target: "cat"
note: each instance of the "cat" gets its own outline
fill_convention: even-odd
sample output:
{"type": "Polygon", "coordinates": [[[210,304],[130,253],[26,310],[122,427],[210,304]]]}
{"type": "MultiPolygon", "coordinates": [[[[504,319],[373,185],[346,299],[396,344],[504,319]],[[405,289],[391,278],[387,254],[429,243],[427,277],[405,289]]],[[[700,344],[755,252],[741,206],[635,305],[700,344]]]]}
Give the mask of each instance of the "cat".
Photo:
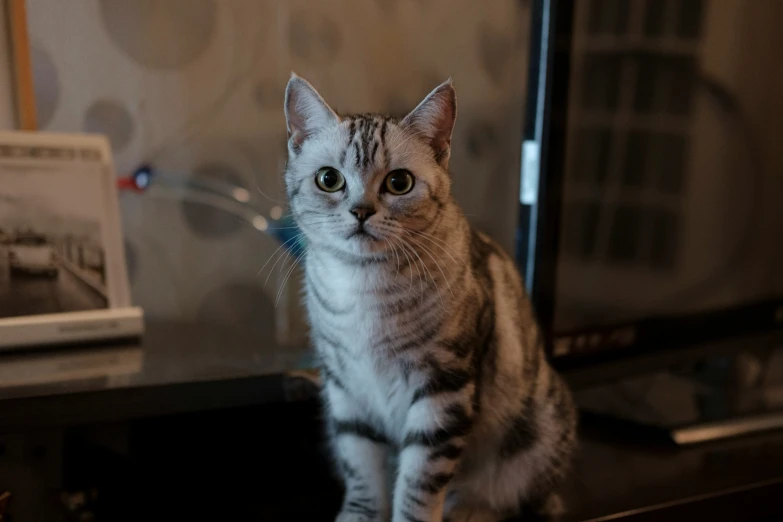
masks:
{"type": "Polygon", "coordinates": [[[456,118],[456,92],[450,80],[437,87],[402,120],[373,114],[337,115],[307,81],[292,73],[285,95],[285,111],[289,140],[285,184],[291,213],[307,242],[304,266],[305,304],[320,365],[330,446],[346,492],[336,521],[451,522],[496,522],[531,509],[546,516],[560,510],[556,488],[567,474],[576,438],[575,408],[568,388],[544,358],[541,333],[514,262],[488,237],[472,228],[450,194],[449,162],[452,132],[456,118]],[[396,475],[386,472],[390,454],[397,456],[396,475]]]}

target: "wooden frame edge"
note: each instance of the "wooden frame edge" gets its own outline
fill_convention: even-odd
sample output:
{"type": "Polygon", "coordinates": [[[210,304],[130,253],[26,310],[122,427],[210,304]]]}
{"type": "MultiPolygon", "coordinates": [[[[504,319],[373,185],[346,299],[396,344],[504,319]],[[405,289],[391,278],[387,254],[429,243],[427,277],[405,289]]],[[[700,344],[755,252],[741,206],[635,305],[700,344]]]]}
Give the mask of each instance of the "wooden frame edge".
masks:
{"type": "Polygon", "coordinates": [[[18,129],[29,131],[37,130],[37,118],[34,86],[27,21],[26,0],[5,0],[5,7],[7,15],[10,40],[12,75],[14,84],[15,108],[18,129]]]}

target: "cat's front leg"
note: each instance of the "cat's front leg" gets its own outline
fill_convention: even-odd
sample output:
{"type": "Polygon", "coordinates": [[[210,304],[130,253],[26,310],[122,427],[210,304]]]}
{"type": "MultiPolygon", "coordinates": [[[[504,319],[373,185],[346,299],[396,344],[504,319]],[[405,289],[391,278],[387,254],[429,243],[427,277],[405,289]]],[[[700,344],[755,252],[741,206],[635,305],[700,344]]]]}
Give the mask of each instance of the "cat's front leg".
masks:
{"type": "Polygon", "coordinates": [[[447,488],[456,471],[466,438],[472,427],[472,409],[469,393],[442,393],[433,395],[415,397],[407,416],[404,441],[399,458],[399,471],[394,493],[393,522],[442,522],[444,503],[447,488]]]}
{"type": "Polygon", "coordinates": [[[366,416],[349,394],[341,387],[334,382],[326,382],[326,393],[329,406],[329,425],[331,442],[339,470],[343,478],[346,492],[340,512],[335,522],[380,522],[389,520],[390,505],[387,480],[386,465],[388,450],[388,442],[385,436],[367,420],[366,416]]]}

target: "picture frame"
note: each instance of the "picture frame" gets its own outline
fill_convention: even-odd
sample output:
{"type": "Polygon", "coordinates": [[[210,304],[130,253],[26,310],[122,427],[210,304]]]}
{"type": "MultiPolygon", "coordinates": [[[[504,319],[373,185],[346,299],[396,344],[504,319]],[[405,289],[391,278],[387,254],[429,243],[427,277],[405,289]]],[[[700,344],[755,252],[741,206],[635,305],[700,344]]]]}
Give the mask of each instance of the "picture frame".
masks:
{"type": "Polygon", "coordinates": [[[108,141],[104,136],[16,131],[0,133],[0,350],[56,343],[104,340],[139,336],[143,331],[143,315],[141,309],[132,307],[125,257],[115,173],[108,141]]]}

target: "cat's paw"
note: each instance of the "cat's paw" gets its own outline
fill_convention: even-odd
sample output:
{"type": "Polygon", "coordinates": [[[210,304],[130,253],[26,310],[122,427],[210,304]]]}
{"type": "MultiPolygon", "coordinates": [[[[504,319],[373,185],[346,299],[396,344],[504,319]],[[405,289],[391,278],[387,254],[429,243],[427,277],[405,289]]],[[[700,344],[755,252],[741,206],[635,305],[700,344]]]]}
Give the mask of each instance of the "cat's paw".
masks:
{"type": "Polygon", "coordinates": [[[377,516],[371,516],[368,514],[346,511],[342,511],[336,516],[335,522],[380,522],[383,520],[377,516]]]}
{"type": "Polygon", "coordinates": [[[346,499],[342,509],[336,517],[335,522],[385,522],[389,520],[390,516],[388,509],[384,510],[380,510],[375,507],[375,504],[368,499],[356,498],[358,499],[346,499]]]}

